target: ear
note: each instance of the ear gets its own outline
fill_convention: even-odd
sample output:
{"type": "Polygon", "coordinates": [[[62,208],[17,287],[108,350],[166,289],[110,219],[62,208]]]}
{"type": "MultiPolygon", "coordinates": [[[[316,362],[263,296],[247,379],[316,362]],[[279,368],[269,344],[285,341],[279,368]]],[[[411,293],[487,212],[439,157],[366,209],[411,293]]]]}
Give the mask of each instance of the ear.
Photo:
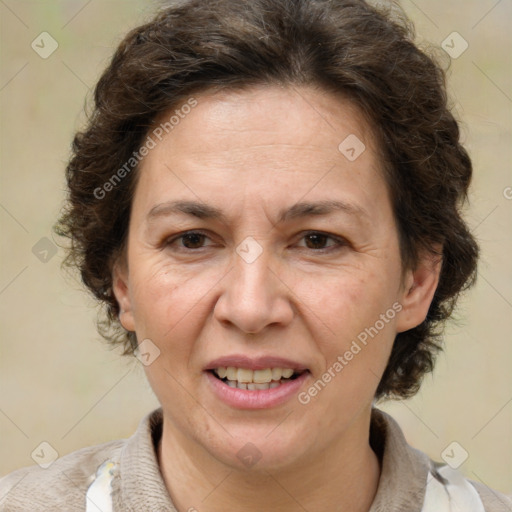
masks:
{"type": "Polygon", "coordinates": [[[397,332],[403,332],[418,326],[425,320],[431,303],[438,285],[442,264],[442,246],[437,246],[433,248],[436,253],[426,252],[422,253],[415,269],[409,269],[405,274],[400,303],[403,308],[397,316],[397,332]]]}
{"type": "Polygon", "coordinates": [[[112,277],[113,281],[113,291],[120,308],[119,319],[122,326],[128,331],[135,331],[135,323],[133,313],[128,276],[128,271],[127,264],[124,257],[119,257],[113,265],[112,277]]]}

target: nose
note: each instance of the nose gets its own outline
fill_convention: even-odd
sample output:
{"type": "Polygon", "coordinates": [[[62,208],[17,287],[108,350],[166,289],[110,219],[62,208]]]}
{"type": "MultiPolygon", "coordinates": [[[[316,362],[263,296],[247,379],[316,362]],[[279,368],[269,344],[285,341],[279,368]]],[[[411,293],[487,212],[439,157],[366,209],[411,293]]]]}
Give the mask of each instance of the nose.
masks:
{"type": "Polygon", "coordinates": [[[279,267],[272,259],[268,249],[265,249],[259,257],[254,261],[247,260],[235,253],[234,258],[234,267],[222,282],[223,287],[215,306],[214,317],[226,327],[235,327],[246,334],[255,334],[263,332],[267,327],[274,326],[284,327],[292,321],[294,315],[293,298],[293,293],[280,274],[279,267]]]}

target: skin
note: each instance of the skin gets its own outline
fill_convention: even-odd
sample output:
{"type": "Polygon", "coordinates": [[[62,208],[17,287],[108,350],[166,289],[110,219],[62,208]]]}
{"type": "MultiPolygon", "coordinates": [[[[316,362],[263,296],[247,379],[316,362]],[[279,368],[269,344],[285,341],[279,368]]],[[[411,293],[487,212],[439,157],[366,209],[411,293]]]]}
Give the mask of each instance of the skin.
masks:
{"type": "Polygon", "coordinates": [[[149,338],[162,352],[144,371],[164,411],[163,437],[159,447],[159,461],[166,486],[178,510],[225,511],[242,504],[245,511],[347,510],[368,512],[377,489],[380,472],[379,461],[368,443],[371,404],[397,333],[416,327],[424,320],[438,282],[440,262],[424,254],[414,271],[402,269],[397,231],[387,187],[380,170],[378,152],[368,124],[350,101],[313,87],[263,86],[238,91],[196,94],[198,104],[143,160],[133,201],[126,252],[114,267],[114,290],[121,309],[120,320],[125,329],[136,332],[139,341],[149,338]],[[212,393],[203,369],[210,360],[239,352],[248,356],[277,355],[305,363],[311,372],[301,391],[306,391],[349,347],[359,334],[378,320],[396,302],[403,309],[305,406],[296,397],[279,406],[258,410],[239,410],[225,404],[212,393]],[[278,212],[300,201],[310,201],[341,200],[365,212],[360,214],[341,211],[278,222],[278,212]],[[178,199],[200,201],[224,210],[225,221],[180,214],[155,216],[148,220],[148,214],[156,205],[178,199]],[[349,161],[337,148],[349,134],[355,134],[367,147],[355,161],[349,161]],[[261,245],[262,254],[249,264],[235,250],[250,235],[261,245]],[[256,446],[262,458],[249,468],[236,455],[249,442],[256,446]],[[175,238],[190,230],[201,230],[207,237],[196,239],[175,238]],[[310,240],[308,230],[315,230],[333,237],[310,240]]]}

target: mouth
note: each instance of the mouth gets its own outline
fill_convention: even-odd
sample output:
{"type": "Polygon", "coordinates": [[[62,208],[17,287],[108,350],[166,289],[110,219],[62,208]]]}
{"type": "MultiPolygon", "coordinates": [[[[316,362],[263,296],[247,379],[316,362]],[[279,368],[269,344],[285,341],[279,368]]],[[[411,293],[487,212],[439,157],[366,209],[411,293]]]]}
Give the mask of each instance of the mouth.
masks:
{"type": "Polygon", "coordinates": [[[307,363],[284,358],[277,355],[263,354],[251,357],[245,354],[231,354],[222,356],[207,363],[203,370],[206,377],[207,388],[212,393],[214,398],[235,409],[267,409],[293,402],[294,398],[309,381],[312,374],[307,363]]]}
{"type": "Polygon", "coordinates": [[[246,368],[232,367],[218,367],[207,371],[217,379],[223,382],[232,388],[253,391],[258,391],[278,388],[298,378],[305,373],[309,373],[309,370],[296,370],[289,368],[283,368],[279,367],[254,370],[246,368]]]}

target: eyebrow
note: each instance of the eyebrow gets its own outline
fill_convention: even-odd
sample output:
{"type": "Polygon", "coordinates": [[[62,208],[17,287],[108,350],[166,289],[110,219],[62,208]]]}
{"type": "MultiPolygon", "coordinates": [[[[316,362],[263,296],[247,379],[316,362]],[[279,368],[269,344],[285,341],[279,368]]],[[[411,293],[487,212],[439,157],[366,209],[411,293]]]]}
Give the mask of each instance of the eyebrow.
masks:
{"type": "MultiPolygon", "coordinates": [[[[340,211],[344,213],[360,217],[370,217],[365,209],[358,205],[352,204],[337,200],[324,200],[315,202],[299,202],[290,207],[280,211],[278,218],[278,222],[285,222],[294,219],[313,216],[324,216],[340,211]]],[[[151,209],[147,216],[147,220],[150,221],[159,217],[164,217],[179,214],[183,214],[193,216],[202,219],[209,219],[218,220],[223,223],[227,223],[227,218],[221,209],[208,204],[194,201],[182,200],[178,200],[158,204],[151,209]]]]}

